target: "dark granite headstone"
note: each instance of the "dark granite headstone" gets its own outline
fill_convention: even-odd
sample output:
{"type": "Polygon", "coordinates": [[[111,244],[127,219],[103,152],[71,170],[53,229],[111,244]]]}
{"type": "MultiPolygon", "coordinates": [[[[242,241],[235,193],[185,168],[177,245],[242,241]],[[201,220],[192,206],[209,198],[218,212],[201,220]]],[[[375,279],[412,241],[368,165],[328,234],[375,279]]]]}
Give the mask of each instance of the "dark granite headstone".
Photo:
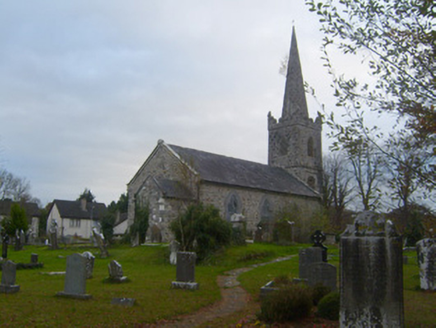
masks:
{"type": "Polygon", "coordinates": [[[355,227],[349,227],[341,237],[340,243],[341,283],[340,292],[341,296],[340,309],[340,327],[386,327],[399,328],[404,327],[403,288],[402,243],[401,237],[396,234],[393,224],[389,221],[385,221],[376,214],[369,212],[365,212],[356,216],[355,227]]]}
{"type": "Polygon", "coordinates": [[[67,257],[66,273],[65,278],[64,292],[57,293],[57,296],[71,297],[72,298],[87,299],[91,298],[91,295],[86,294],[86,265],[87,259],[80,254],[73,254],[67,257]]]}
{"type": "Polygon", "coordinates": [[[315,263],[322,262],[322,254],[323,250],[321,248],[317,247],[308,247],[310,248],[301,249],[299,252],[299,277],[303,279],[307,279],[309,275],[308,268],[309,265],[315,263]]]}
{"type": "Polygon", "coordinates": [[[323,262],[318,262],[316,263],[312,263],[307,266],[308,277],[307,278],[307,282],[309,286],[314,286],[318,284],[321,284],[327,287],[331,288],[332,291],[336,291],[337,287],[337,270],[335,266],[331,264],[323,262]]]}
{"type": "Polygon", "coordinates": [[[2,269],[2,277],[0,287],[0,292],[3,293],[15,293],[19,291],[20,287],[20,286],[15,284],[16,278],[16,264],[11,261],[5,261],[7,262],[3,262],[2,269]]]}
{"type": "Polygon", "coordinates": [[[38,262],[38,254],[32,253],[31,256],[31,261],[30,259],[31,264],[37,264],[38,262]]]}
{"type": "Polygon", "coordinates": [[[9,236],[6,234],[2,236],[2,258],[5,259],[7,258],[8,254],[8,250],[9,236]]]}
{"type": "Polygon", "coordinates": [[[198,283],[195,282],[195,273],[196,253],[192,252],[177,252],[176,281],[172,283],[174,288],[198,289],[198,283]]]}
{"type": "Polygon", "coordinates": [[[419,269],[420,281],[420,285],[421,289],[435,291],[436,289],[436,239],[432,238],[427,238],[420,241],[416,243],[419,269]]]}

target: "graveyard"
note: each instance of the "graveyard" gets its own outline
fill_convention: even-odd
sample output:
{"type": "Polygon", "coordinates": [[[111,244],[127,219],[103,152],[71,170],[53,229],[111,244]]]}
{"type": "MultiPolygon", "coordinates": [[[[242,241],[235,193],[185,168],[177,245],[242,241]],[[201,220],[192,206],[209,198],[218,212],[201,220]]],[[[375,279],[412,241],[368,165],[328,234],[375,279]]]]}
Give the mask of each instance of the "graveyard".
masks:
{"type": "MultiPolygon", "coordinates": [[[[98,248],[89,246],[60,248],[54,251],[45,246],[25,246],[21,251],[9,250],[8,259],[16,263],[29,263],[32,256],[38,255],[38,262],[42,264],[33,268],[16,270],[16,283],[20,288],[16,293],[0,293],[0,322],[3,327],[74,327],[82,326],[97,327],[145,327],[152,323],[157,327],[178,316],[193,313],[220,300],[220,289],[217,283],[217,277],[224,275],[227,271],[239,268],[251,268],[246,272],[241,271],[237,278],[242,288],[248,292],[250,299],[243,309],[215,319],[202,326],[213,327],[237,326],[244,327],[256,326],[256,313],[259,309],[259,292],[261,287],[276,277],[286,275],[293,277],[299,277],[299,252],[311,245],[299,244],[291,246],[280,246],[260,243],[231,247],[221,252],[203,264],[197,265],[195,269],[195,280],[200,288],[193,290],[172,288],[172,283],[176,277],[176,267],[170,264],[168,245],[162,244],[137,246],[133,248],[129,246],[114,246],[109,249],[108,257],[102,259],[98,248]],[[88,251],[95,256],[92,277],[86,280],[86,294],[90,298],[80,298],[58,297],[58,293],[64,290],[65,274],[68,256],[88,251]],[[122,273],[125,277],[122,283],[110,281],[107,266],[115,259],[122,267],[122,273]],[[288,259],[264,265],[252,266],[257,264],[270,262],[277,258],[285,257],[288,259]],[[122,303],[124,300],[135,300],[131,302],[122,303]],[[114,298],[123,301],[114,303],[114,298]]],[[[404,290],[404,307],[406,327],[433,327],[435,321],[436,295],[432,292],[424,292],[419,289],[419,275],[415,251],[408,251],[403,254],[409,258],[403,266],[404,290]]],[[[328,264],[339,267],[339,251],[337,247],[329,245],[328,256],[328,264]]],[[[308,327],[321,327],[322,322],[314,318],[308,327]]],[[[338,322],[331,322],[330,327],[339,327],[338,322]]]]}

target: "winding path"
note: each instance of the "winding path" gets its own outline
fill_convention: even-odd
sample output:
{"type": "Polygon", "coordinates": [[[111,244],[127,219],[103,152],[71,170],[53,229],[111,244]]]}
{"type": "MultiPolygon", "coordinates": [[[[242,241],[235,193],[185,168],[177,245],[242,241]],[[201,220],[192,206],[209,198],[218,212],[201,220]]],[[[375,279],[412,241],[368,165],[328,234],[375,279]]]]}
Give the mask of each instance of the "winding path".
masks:
{"type": "Polygon", "coordinates": [[[179,328],[196,327],[203,324],[218,318],[227,316],[244,309],[249,301],[250,296],[240,285],[237,279],[240,274],[247,272],[255,268],[266,265],[291,259],[291,258],[297,255],[291,255],[293,256],[282,257],[266,263],[256,264],[246,268],[241,268],[225,272],[225,275],[217,276],[217,282],[221,292],[221,299],[217,302],[209,306],[202,308],[194,313],[177,317],[169,321],[158,323],[149,327],[179,328]]]}

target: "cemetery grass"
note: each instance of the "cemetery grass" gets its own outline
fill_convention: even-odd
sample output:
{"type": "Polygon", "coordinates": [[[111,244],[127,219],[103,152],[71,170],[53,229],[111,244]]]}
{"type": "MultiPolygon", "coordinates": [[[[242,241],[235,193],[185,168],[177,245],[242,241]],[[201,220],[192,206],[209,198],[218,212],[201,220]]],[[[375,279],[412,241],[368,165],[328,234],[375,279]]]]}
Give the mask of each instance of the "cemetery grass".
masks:
{"type": "Polygon", "coordinates": [[[220,299],[220,291],[216,281],[218,276],[231,269],[248,266],[256,263],[267,262],[275,258],[298,253],[298,248],[259,244],[255,244],[244,247],[232,247],[207,260],[205,264],[196,267],[196,280],[200,285],[200,290],[194,291],[171,289],[171,283],[175,278],[175,267],[168,263],[169,252],[166,246],[143,246],[132,248],[128,246],[116,246],[109,249],[110,257],[103,259],[98,257],[98,249],[91,247],[70,247],[52,251],[45,246],[25,246],[24,250],[16,252],[9,246],[8,258],[16,263],[29,263],[31,253],[39,254],[39,262],[45,263],[43,268],[22,270],[17,270],[16,282],[20,287],[20,292],[13,294],[0,294],[0,323],[3,327],[135,327],[167,319],[183,314],[191,313],[220,299]],[[86,292],[93,297],[89,300],[80,300],[55,297],[56,293],[64,290],[64,275],[49,275],[45,273],[66,271],[66,255],[90,251],[96,256],[92,278],[87,280],[86,292]],[[119,284],[112,284],[107,282],[108,273],[107,264],[114,259],[122,265],[124,273],[130,282],[119,284]],[[125,307],[111,304],[112,298],[135,298],[136,304],[132,307],[125,307]]]}

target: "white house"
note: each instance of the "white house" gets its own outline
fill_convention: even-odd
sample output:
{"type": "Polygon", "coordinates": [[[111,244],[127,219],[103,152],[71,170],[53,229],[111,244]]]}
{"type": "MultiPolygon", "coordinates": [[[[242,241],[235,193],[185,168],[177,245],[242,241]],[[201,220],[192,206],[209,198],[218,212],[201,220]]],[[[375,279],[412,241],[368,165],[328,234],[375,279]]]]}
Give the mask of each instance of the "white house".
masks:
{"type": "Polygon", "coordinates": [[[10,216],[10,212],[12,204],[17,203],[25,209],[26,214],[28,222],[28,227],[31,231],[32,237],[36,238],[39,234],[39,230],[40,210],[37,204],[28,202],[24,203],[18,202],[14,202],[11,200],[2,200],[0,203],[0,223],[5,218],[10,216]]]}
{"type": "Polygon", "coordinates": [[[99,226],[99,220],[106,214],[106,205],[102,203],[92,202],[87,202],[85,198],[77,201],[58,200],[54,200],[50,208],[47,221],[47,234],[49,234],[51,229],[55,224],[57,227],[57,232],[59,237],[72,237],[72,236],[84,238],[90,238],[92,234],[92,228],[98,226],[99,226]]]}

